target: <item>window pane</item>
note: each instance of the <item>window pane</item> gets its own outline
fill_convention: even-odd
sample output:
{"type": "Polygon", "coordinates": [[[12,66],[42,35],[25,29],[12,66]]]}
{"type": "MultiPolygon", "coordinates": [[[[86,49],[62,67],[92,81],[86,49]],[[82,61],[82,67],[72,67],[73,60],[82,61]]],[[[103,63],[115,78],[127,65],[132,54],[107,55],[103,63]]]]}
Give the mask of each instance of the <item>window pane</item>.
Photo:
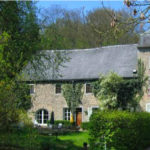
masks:
{"type": "Polygon", "coordinates": [[[64,120],[70,120],[70,109],[66,108],[62,109],[64,110],[64,120]]]}
{"type": "Polygon", "coordinates": [[[34,92],[34,85],[30,85],[30,94],[33,94],[34,92]]]}
{"type": "Polygon", "coordinates": [[[56,94],[61,93],[61,84],[56,84],[56,94]]]}
{"type": "Polygon", "coordinates": [[[37,111],[36,115],[36,119],[39,124],[46,123],[47,123],[48,119],[48,111],[47,111],[43,109],[38,111],[37,111]],[[43,120],[42,121],[42,119],[43,119],[43,120]]]}
{"type": "Polygon", "coordinates": [[[91,84],[86,84],[86,93],[92,93],[92,88],[91,84]]]}

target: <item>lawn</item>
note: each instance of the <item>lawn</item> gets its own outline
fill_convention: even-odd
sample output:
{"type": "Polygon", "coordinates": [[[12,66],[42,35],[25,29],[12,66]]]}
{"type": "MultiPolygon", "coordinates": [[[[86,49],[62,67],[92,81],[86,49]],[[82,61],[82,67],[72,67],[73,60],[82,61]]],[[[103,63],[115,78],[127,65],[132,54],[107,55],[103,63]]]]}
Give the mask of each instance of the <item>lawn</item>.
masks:
{"type": "Polygon", "coordinates": [[[8,149],[10,150],[10,146],[12,150],[49,150],[47,149],[54,150],[82,150],[83,144],[84,142],[88,142],[88,136],[89,138],[88,132],[84,132],[70,133],[56,137],[57,136],[44,135],[40,135],[36,130],[30,129],[25,129],[27,130],[20,131],[16,131],[9,133],[0,133],[0,150],[4,150],[8,149]]]}
{"type": "Polygon", "coordinates": [[[66,141],[70,140],[73,144],[77,146],[82,147],[84,142],[87,142],[88,144],[88,140],[89,136],[88,132],[82,132],[78,133],[72,133],[65,135],[59,136],[58,139],[60,139],[62,141],[66,141]]]}

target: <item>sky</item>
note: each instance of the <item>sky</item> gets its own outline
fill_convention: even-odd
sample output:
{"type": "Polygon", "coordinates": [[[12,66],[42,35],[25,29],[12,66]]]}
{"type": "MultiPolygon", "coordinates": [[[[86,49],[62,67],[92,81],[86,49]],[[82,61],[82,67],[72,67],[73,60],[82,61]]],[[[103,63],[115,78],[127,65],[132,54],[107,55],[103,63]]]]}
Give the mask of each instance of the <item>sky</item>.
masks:
{"type": "MultiPolygon", "coordinates": [[[[51,6],[55,6],[57,5],[63,8],[70,9],[77,9],[84,8],[84,10],[88,12],[88,11],[98,8],[102,7],[102,2],[100,0],[98,1],[92,0],[94,1],[79,0],[81,1],[77,0],[79,1],[59,1],[56,0],[52,1],[41,1],[37,2],[37,7],[40,8],[44,8],[42,9],[53,7],[51,6]]],[[[104,0],[103,2],[105,7],[107,7],[112,8],[116,10],[120,10],[124,8],[126,8],[126,7],[123,2],[123,0],[121,1],[115,1],[111,0],[107,1],[104,0]]]]}

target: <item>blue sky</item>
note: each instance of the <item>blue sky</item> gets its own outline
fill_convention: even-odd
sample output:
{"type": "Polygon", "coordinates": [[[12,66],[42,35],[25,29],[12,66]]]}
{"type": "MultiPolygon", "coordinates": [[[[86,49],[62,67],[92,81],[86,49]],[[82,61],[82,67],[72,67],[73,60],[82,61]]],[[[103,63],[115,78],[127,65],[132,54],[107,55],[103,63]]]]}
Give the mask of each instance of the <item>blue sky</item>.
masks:
{"type": "MultiPolygon", "coordinates": [[[[89,11],[94,9],[102,7],[101,1],[89,1],[84,0],[80,1],[41,1],[37,2],[37,7],[40,8],[49,8],[53,6],[58,5],[62,7],[62,8],[71,9],[76,9],[83,8],[84,6],[85,11],[89,11]]],[[[123,4],[123,0],[121,1],[104,1],[104,5],[107,7],[112,8],[116,10],[120,10],[124,8],[125,8],[127,7],[123,4]]]]}

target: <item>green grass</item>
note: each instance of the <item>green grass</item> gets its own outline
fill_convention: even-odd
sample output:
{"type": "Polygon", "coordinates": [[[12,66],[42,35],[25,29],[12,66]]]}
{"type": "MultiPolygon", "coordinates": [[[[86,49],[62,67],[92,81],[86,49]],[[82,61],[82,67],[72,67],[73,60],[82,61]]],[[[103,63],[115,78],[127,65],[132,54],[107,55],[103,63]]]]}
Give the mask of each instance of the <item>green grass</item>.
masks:
{"type": "Polygon", "coordinates": [[[60,136],[57,138],[63,141],[67,141],[68,140],[72,141],[73,144],[77,146],[82,147],[84,142],[87,142],[88,144],[88,140],[89,136],[88,132],[81,132],[77,133],[72,133],[65,135],[60,136]]]}
{"type": "Polygon", "coordinates": [[[3,132],[0,133],[0,150],[6,150],[6,146],[8,150],[10,147],[14,147],[14,150],[46,150],[47,146],[48,147],[52,150],[82,150],[83,144],[83,142],[87,142],[88,140],[88,132],[85,132],[71,133],[59,136],[56,139],[56,136],[41,135],[36,131],[38,130],[31,129],[27,129],[22,131],[17,131],[9,133],[3,132]]]}

